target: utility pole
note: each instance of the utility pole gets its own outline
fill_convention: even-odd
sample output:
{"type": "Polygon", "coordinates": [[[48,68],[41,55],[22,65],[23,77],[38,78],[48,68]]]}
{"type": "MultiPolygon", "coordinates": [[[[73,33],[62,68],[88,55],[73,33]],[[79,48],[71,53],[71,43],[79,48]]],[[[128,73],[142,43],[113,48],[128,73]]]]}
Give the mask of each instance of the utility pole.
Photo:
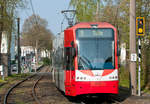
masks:
{"type": "Polygon", "coordinates": [[[136,21],[135,17],[136,19],[136,0],[130,0],[130,60],[131,58],[130,63],[130,70],[131,84],[131,93],[132,95],[136,95],[137,82],[136,81],[136,24],[135,19],[136,21]]]}
{"type": "Polygon", "coordinates": [[[21,74],[20,59],[20,53],[21,55],[20,45],[20,18],[17,18],[17,22],[18,30],[18,45],[17,49],[18,53],[18,58],[17,56],[18,60],[18,74],[21,74]]]}

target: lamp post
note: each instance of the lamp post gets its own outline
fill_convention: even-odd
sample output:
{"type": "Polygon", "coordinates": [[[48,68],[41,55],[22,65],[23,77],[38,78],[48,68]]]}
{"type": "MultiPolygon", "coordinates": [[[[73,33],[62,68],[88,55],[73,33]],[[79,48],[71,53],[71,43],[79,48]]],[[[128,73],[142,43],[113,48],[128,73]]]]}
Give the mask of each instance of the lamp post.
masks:
{"type": "Polygon", "coordinates": [[[18,64],[17,66],[18,70],[18,74],[21,74],[21,70],[20,61],[20,56],[21,52],[20,45],[20,18],[17,18],[17,25],[18,29],[17,34],[18,38],[17,39],[17,48],[18,58],[17,56],[18,64]]]}

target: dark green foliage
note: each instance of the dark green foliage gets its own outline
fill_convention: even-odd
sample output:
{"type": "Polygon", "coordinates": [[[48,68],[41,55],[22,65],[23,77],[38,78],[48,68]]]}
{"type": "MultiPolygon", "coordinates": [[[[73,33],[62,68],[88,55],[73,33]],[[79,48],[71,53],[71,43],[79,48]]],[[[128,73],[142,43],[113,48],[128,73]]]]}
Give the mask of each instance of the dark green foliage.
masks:
{"type": "Polygon", "coordinates": [[[47,58],[43,58],[42,60],[43,62],[43,65],[47,66],[45,65],[51,65],[51,59],[46,57],[47,58]]]}
{"type": "Polygon", "coordinates": [[[126,64],[126,69],[123,65],[119,70],[119,85],[123,87],[129,88],[129,81],[130,83],[129,78],[129,69],[127,68],[128,66],[126,64]]]}
{"type": "Polygon", "coordinates": [[[17,61],[13,60],[11,61],[11,65],[16,64],[16,62],[17,61]]]}

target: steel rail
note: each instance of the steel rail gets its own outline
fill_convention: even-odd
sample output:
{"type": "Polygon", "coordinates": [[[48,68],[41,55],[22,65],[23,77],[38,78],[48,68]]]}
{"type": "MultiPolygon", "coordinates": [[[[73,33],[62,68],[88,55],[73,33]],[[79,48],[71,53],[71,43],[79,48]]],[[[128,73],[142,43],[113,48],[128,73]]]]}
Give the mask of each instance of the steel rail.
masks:
{"type": "MultiPolygon", "coordinates": [[[[7,104],[8,97],[12,90],[18,86],[22,83],[31,78],[37,75],[37,73],[36,73],[32,75],[17,83],[8,89],[8,90],[4,97],[4,101],[3,104],[7,104]]],[[[38,73],[39,73],[41,68],[43,68],[43,66],[42,66],[38,68],[38,73]]]]}
{"type": "Polygon", "coordinates": [[[34,74],[30,76],[21,81],[14,85],[10,88],[9,89],[5,95],[4,97],[4,101],[3,104],[7,104],[7,100],[9,95],[13,89],[20,85],[22,83],[31,78],[35,76],[37,74],[34,74]]]}
{"type": "Polygon", "coordinates": [[[42,104],[40,100],[38,98],[36,94],[36,93],[35,89],[38,83],[44,76],[41,76],[35,83],[32,89],[32,94],[34,99],[38,104],[42,104]]]}
{"type": "MultiPolygon", "coordinates": [[[[38,98],[36,94],[36,90],[35,89],[40,80],[45,76],[43,74],[35,83],[32,89],[32,94],[34,99],[38,104],[42,104],[40,100],[38,98]]],[[[47,68],[45,72],[48,72],[48,68],[47,68]]]]}
{"type": "Polygon", "coordinates": [[[111,101],[114,101],[115,104],[120,104],[122,100],[123,100],[121,96],[117,95],[111,95],[110,98],[111,96],[111,101]]]}

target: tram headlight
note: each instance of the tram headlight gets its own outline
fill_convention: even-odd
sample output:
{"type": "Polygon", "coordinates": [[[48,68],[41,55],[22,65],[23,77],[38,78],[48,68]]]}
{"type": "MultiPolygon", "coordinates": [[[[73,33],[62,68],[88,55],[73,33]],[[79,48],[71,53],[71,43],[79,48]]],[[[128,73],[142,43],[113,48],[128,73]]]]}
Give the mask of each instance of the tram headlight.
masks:
{"type": "Polygon", "coordinates": [[[115,76],[116,79],[119,77],[115,76]]]}
{"type": "Polygon", "coordinates": [[[115,76],[110,76],[109,79],[117,79],[119,77],[115,76]]]}

